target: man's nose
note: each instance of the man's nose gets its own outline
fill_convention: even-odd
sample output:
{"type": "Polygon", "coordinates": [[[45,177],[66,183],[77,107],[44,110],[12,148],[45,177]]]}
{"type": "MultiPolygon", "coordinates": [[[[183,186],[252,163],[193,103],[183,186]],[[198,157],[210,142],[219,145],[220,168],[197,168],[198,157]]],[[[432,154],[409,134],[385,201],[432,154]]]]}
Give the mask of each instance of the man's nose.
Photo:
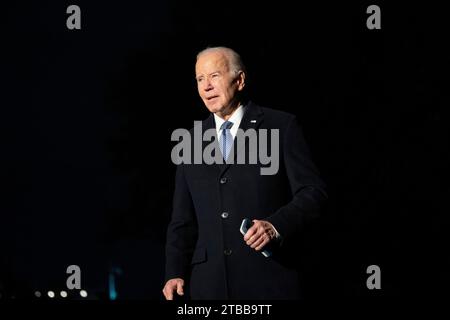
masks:
{"type": "Polygon", "coordinates": [[[213,89],[214,88],[210,80],[208,79],[206,79],[205,82],[204,90],[207,91],[209,91],[213,89]]]}

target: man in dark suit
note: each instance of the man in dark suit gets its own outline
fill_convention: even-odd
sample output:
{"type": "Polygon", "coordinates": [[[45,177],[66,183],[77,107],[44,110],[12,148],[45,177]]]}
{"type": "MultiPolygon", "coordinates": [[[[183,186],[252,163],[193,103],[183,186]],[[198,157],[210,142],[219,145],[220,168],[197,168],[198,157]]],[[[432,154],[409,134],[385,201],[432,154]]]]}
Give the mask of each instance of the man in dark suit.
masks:
{"type": "MultiPolygon", "coordinates": [[[[199,94],[211,114],[202,124],[202,132],[211,129],[216,130],[222,156],[226,159],[231,145],[233,158],[239,151],[235,146],[237,130],[277,130],[279,139],[276,143],[279,153],[279,167],[275,174],[263,175],[261,171],[262,163],[236,163],[192,164],[184,163],[177,166],[172,218],[167,231],[166,258],[166,282],[163,292],[166,299],[172,300],[175,294],[183,295],[186,287],[191,287],[189,291],[191,299],[293,299],[300,298],[299,276],[295,258],[298,254],[299,236],[305,223],[318,215],[321,206],[327,197],[324,185],[311,159],[300,128],[294,115],[259,106],[251,102],[244,102],[242,95],[245,85],[246,73],[245,68],[238,54],[229,48],[216,47],[206,49],[197,55],[196,76],[199,94]],[[244,236],[239,232],[243,218],[250,218],[254,223],[244,236]],[[264,250],[271,252],[270,258],[260,253],[264,250]]],[[[239,152],[249,152],[249,145],[239,152]]]]}

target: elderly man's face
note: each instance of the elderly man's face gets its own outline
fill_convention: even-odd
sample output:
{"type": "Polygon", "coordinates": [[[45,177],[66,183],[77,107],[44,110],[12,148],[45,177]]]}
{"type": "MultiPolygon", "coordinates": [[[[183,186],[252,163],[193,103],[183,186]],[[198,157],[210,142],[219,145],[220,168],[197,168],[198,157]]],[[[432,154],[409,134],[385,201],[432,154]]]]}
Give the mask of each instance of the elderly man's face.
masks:
{"type": "Polygon", "coordinates": [[[243,89],[245,76],[242,72],[238,75],[237,75],[229,70],[228,62],[226,56],[220,52],[209,52],[200,56],[196,64],[196,76],[199,95],[210,112],[214,113],[218,113],[219,116],[226,115],[228,110],[237,107],[236,94],[243,89]]]}

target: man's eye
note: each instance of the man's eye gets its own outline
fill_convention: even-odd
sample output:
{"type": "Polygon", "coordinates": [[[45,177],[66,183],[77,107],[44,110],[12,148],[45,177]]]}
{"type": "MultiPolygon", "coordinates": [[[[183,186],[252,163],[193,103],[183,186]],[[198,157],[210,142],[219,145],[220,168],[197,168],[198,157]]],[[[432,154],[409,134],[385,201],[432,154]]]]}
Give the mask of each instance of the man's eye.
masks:
{"type": "Polygon", "coordinates": [[[203,82],[203,78],[198,78],[197,81],[199,84],[202,80],[203,82]]]}
{"type": "Polygon", "coordinates": [[[212,78],[216,78],[220,75],[217,74],[214,74],[213,73],[212,78]]]}

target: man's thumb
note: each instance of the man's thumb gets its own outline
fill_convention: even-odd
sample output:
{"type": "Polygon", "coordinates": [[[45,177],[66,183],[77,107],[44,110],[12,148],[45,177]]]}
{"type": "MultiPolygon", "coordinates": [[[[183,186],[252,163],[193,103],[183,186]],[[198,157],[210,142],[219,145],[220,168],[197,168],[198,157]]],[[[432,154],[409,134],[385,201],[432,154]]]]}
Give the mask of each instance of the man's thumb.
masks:
{"type": "Polygon", "coordinates": [[[177,283],[177,291],[178,295],[182,295],[184,294],[183,287],[183,282],[179,281],[177,283]]]}

